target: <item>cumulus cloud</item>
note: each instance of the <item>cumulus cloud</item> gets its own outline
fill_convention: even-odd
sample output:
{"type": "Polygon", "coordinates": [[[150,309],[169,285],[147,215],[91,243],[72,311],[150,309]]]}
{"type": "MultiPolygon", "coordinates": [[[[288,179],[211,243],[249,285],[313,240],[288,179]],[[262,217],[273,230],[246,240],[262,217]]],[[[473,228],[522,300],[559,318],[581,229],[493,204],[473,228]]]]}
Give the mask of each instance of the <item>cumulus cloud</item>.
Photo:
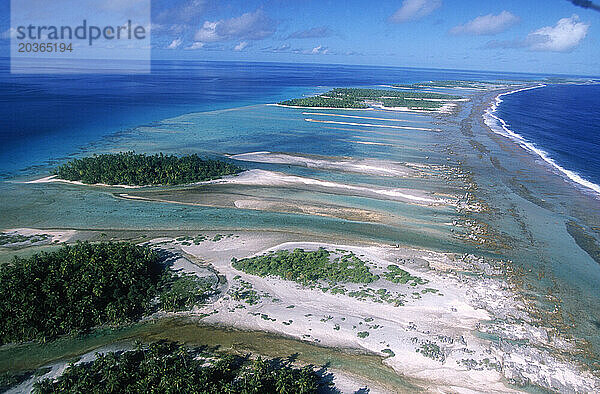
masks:
{"type": "Polygon", "coordinates": [[[204,43],[200,42],[193,42],[191,45],[185,48],[187,50],[193,50],[200,49],[204,47],[204,43]]]}
{"type": "Polygon", "coordinates": [[[555,26],[550,26],[544,27],[532,32],[526,37],[526,42],[530,50],[537,51],[567,52],[574,49],[586,37],[589,25],[580,21],[578,15],[574,15],[569,18],[560,19],[555,26]]]}
{"type": "Polygon", "coordinates": [[[234,47],[234,51],[242,51],[248,46],[248,42],[246,41],[242,41],[234,47]]]}
{"type": "Polygon", "coordinates": [[[315,47],[311,50],[307,50],[303,53],[316,55],[319,54],[327,54],[329,53],[329,49],[320,45],[316,47],[315,47]]]}
{"type": "Polygon", "coordinates": [[[491,14],[479,16],[463,25],[456,26],[450,30],[450,33],[458,35],[459,34],[488,35],[494,35],[505,31],[520,21],[520,18],[507,11],[503,11],[497,15],[491,14]]]}
{"type": "Polygon", "coordinates": [[[485,48],[495,49],[496,48],[524,48],[533,51],[564,52],[568,52],[577,47],[586,36],[590,24],[580,22],[578,15],[574,15],[569,18],[560,19],[554,26],[546,26],[529,33],[525,39],[517,39],[505,41],[491,41],[486,44],[485,48]]]}
{"type": "Polygon", "coordinates": [[[420,19],[430,14],[442,5],[442,0],[403,0],[401,7],[390,17],[390,21],[397,23],[401,23],[420,19]]]}
{"type": "Polygon", "coordinates": [[[176,38],[178,39],[174,39],[167,47],[167,49],[176,49],[181,46],[181,45],[183,41],[181,38],[176,38]]]}
{"type": "Polygon", "coordinates": [[[200,42],[212,42],[225,41],[234,39],[253,40],[259,40],[271,36],[274,32],[277,24],[271,19],[260,9],[253,12],[246,13],[238,17],[216,21],[205,21],[201,29],[196,32],[194,39],[200,42]]]}
{"type": "Polygon", "coordinates": [[[291,33],[286,39],[296,39],[317,38],[321,38],[331,36],[334,32],[324,25],[320,27],[314,27],[310,29],[298,31],[291,33]]]}

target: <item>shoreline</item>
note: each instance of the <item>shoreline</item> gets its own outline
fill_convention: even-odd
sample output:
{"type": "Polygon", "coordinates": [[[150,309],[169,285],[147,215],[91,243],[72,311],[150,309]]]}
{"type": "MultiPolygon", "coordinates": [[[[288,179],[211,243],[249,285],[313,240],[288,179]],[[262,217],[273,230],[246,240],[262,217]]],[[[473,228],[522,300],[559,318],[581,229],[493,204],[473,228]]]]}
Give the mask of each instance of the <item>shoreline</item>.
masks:
{"type": "Polygon", "coordinates": [[[21,182],[19,183],[30,184],[34,184],[53,183],[53,182],[70,184],[75,185],[81,186],[104,187],[114,187],[119,188],[134,189],[153,186],[165,186],[163,185],[146,185],[142,186],[130,185],[112,185],[100,183],[94,184],[87,184],[80,181],[72,181],[59,178],[55,175],[51,175],[45,177],[29,181],[21,182]]]}
{"type": "Polygon", "coordinates": [[[501,264],[474,256],[437,252],[405,246],[395,247],[378,243],[356,244],[339,241],[285,241],[268,232],[251,232],[232,236],[217,243],[206,241],[191,245],[175,240],[162,245],[209,264],[226,277],[229,289],[224,297],[190,314],[203,317],[203,322],[244,329],[275,333],[322,346],[345,349],[352,348],[383,355],[389,349],[392,355],[383,361],[402,376],[425,382],[427,388],[447,388],[493,392],[520,391],[524,389],[506,385],[509,381],[526,385],[530,378],[532,384],[556,389],[567,387],[585,391],[595,386],[595,378],[579,365],[556,357],[549,349],[560,347],[566,350],[574,345],[550,334],[549,327],[537,325],[528,314],[527,301],[507,276],[503,278],[501,264]],[[382,286],[393,294],[406,294],[401,306],[396,306],[370,299],[334,293],[322,286],[305,286],[276,277],[260,277],[233,269],[230,258],[244,258],[262,255],[270,251],[295,249],[316,250],[321,247],[331,250],[350,251],[364,260],[381,279],[366,286],[348,283],[341,284],[350,291],[382,286]],[[387,264],[396,264],[411,274],[427,280],[426,284],[417,286],[383,283],[380,270],[387,264]],[[248,290],[255,292],[258,301],[249,303],[233,297],[237,290],[248,290]],[[436,351],[429,356],[419,352],[419,345],[435,344],[436,351]],[[486,337],[499,334],[509,341],[496,342],[486,337]],[[517,343],[525,341],[528,346],[513,346],[510,341],[517,343]],[[486,279],[475,273],[486,273],[486,279]],[[366,331],[366,336],[356,335],[366,331]]]}
{"type": "MultiPolygon", "coordinates": [[[[381,105],[365,108],[350,108],[328,107],[318,107],[296,106],[285,105],[274,103],[264,104],[267,106],[275,106],[285,108],[313,110],[340,110],[349,111],[347,110],[356,111],[376,111],[399,112],[422,114],[446,114],[451,113],[452,109],[457,106],[456,102],[447,102],[449,100],[444,100],[447,104],[437,109],[430,110],[422,109],[412,109],[408,107],[385,107],[381,105]]],[[[422,100],[426,102],[430,100],[422,100]]]]}
{"type": "Polygon", "coordinates": [[[523,88],[512,91],[502,93],[495,96],[488,107],[484,112],[482,116],[487,127],[494,133],[509,139],[521,147],[528,152],[537,156],[543,160],[554,173],[560,175],[579,186],[592,191],[595,198],[600,199],[600,185],[594,183],[584,178],[576,172],[565,168],[558,163],[545,151],[541,148],[538,148],[535,144],[509,128],[508,124],[501,118],[495,114],[499,106],[503,101],[501,97],[524,91],[546,87],[549,85],[542,84],[538,86],[523,88]]]}

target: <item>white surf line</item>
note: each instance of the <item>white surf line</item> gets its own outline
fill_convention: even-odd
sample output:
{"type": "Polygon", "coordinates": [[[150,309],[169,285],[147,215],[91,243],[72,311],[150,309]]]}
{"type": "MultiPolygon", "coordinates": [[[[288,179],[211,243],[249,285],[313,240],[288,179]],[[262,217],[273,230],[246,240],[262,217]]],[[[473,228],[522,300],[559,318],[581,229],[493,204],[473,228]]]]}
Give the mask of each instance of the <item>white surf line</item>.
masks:
{"type": "Polygon", "coordinates": [[[534,144],[519,134],[510,129],[508,124],[501,118],[495,115],[498,107],[503,101],[501,97],[523,91],[542,88],[548,85],[543,84],[511,91],[497,95],[493,103],[483,114],[484,123],[495,133],[510,139],[515,142],[526,150],[535,154],[552,167],[572,181],[599,194],[600,194],[600,185],[594,183],[584,178],[576,172],[565,168],[559,164],[545,151],[539,148],[534,144]]]}
{"type": "Polygon", "coordinates": [[[402,122],[406,122],[425,123],[421,120],[414,120],[396,119],[384,118],[372,117],[358,116],[352,115],[334,114],[326,113],[308,112],[304,112],[301,114],[306,115],[327,116],[331,116],[349,118],[361,119],[376,120],[387,121],[402,122]]]}
{"type": "Polygon", "coordinates": [[[388,146],[397,146],[392,144],[387,143],[373,142],[366,141],[350,140],[349,142],[360,144],[369,145],[388,146]]]}
{"type": "Polygon", "coordinates": [[[319,120],[308,118],[303,119],[308,122],[324,123],[331,124],[349,125],[358,126],[372,127],[387,128],[423,131],[435,131],[434,129],[403,126],[387,125],[382,125],[363,123],[345,122],[335,121],[319,120]]]}

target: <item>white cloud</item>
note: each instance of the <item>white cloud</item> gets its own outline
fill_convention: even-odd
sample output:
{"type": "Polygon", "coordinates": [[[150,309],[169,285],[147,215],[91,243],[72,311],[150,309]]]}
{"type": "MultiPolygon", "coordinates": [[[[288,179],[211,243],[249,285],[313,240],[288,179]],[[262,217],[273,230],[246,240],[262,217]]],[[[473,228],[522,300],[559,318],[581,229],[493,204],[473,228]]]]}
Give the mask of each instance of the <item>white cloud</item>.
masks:
{"type": "Polygon", "coordinates": [[[322,45],[318,45],[320,46],[315,47],[311,50],[306,50],[302,53],[308,54],[312,54],[314,55],[321,54],[327,54],[330,52],[328,48],[322,46],[322,45]]]}
{"type": "Polygon", "coordinates": [[[442,5],[442,0],[403,0],[401,7],[392,15],[390,19],[392,22],[399,23],[420,19],[430,14],[442,5]]]}
{"type": "Polygon", "coordinates": [[[258,40],[271,36],[275,30],[276,23],[272,20],[260,9],[253,12],[244,14],[238,17],[211,22],[212,21],[205,21],[201,29],[196,32],[195,37],[195,41],[206,42],[213,42],[224,41],[233,39],[258,40]]]}
{"type": "Polygon", "coordinates": [[[457,26],[451,29],[449,33],[456,34],[490,35],[497,34],[507,30],[509,28],[520,21],[520,18],[507,11],[503,11],[497,15],[491,14],[479,16],[465,24],[457,26]]]}
{"type": "Polygon", "coordinates": [[[234,47],[234,51],[242,51],[248,46],[248,42],[246,41],[242,41],[234,47]]]}
{"type": "Polygon", "coordinates": [[[578,15],[574,15],[569,18],[560,19],[555,26],[551,26],[543,27],[530,33],[527,37],[525,41],[529,49],[537,51],[567,52],[573,50],[586,37],[589,25],[579,21],[578,15]]]}
{"type": "Polygon", "coordinates": [[[201,49],[204,45],[204,43],[200,42],[193,42],[192,45],[189,46],[184,49],[188,50],[192,50],[201,49]]]}
{"type": "Polygon", "coordinates": [[[183,41],[181,38],[177,38],[179,39],[174,39],[167,47],[167,49],[176,49],[181,46],[181,45],[183,41]]]}

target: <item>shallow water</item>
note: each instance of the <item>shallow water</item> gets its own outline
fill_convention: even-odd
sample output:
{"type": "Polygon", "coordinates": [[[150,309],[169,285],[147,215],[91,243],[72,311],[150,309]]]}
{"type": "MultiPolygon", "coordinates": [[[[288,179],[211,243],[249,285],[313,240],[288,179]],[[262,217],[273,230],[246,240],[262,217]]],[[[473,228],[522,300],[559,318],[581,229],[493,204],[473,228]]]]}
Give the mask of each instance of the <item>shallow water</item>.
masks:
{"type": "Polygon", "coordinates": [[[174,341],[191,346],[205,346],[219,350],[240,353],[252,352],[269,357],[294,358],[300,363],[350,371],[365,383],[371,381],[377,382],[397,392],[410,392],[421,391],[417,382],[405,379],[383,364],[380,356],[373,355],[352,351],[321,347],[301,341],[260,332],[242,331],[202,325],[188,320],[180,319],[162,319],[154,322],[144,323],[121,329],[100,331],[80,338],[64,338],[48,344],[30,344],[0,348],[0,371],[33,369],[55,362],[73,360],[84,354],[114,343],[121,344],[125,347],[130,346],[137,340],[147,343],[162,340],[174,341]]]}
{"type": "MultiPolygon", "coordinates": [[[[404,244],[447,252],[472,253],[512,260],[515,267],[520,268],[525,290],[534,296],[541,307],[551,309],[556,305],[562,308],[561,318],[574,328],[559,327],[591,342],[595,353],[600,355],[600,265],[578,246],[566,230],[565,223],[572,220],[582,225],[592,236],[599,237],[592,227],[600,224],[597,200],[553,172],[540,160],[511,141],[492,132],[483,124],[481,115],[495,94],[489,94],[465,104],[456,117],[370,111],[352,111],[350,115],[401,120],[411,126],[443,129],[442,133],[308,122],[303,110],[261,105],[272,100],[327,90],[329,86],[364,86],[431,79],[474,78],[500,78],[489,74],[479,74],[381,69],[340,68],[335,77],[326,73],[333,68],[323,68],[309,78],[307,68],[295,66],[301,76],[260,92],[238,99],[226,98],[236,84],[229,84],[216,109],[208,106],[190,113],[190,107],[180,108],[179,116],[150,118],[142,125],[117,134],[97,134],[89,146],[85,140],[65,145],[65,152],[48,148],[44,155],[31,156],[39,166],[19,173],[18,179],[29,179],[46,175],[55,160],[68,153],[87,154],[94,152],[135,150],[139,152],[192,153],[216,156],[261,151],[388,160],[396,162],[463,167],[471,172],[479,188],[474,193],[491,207],[491,211],[472,215],[474,219],[488,224],[506,245],[500,248],[490,248],[457,239],[447,224],[458,218],[457,212],[447,207],[426,207],[401,202],[331,193],[310,189],[219,186],[198,189],[208,195],[223,192],[274,198],[291,198],[306,203],[323,203],[372,210],[389,217],[391,223],[372,223],[301,214],[126,200],[113,197],[113,193],[136,193],[129,190],[57,184],[26,184],[6,182],[0,184],[0,227],[159,230],[179,229],[200,230],[270,229],[349,240],[404,244]],[[461,129],[460,122],[469,118],[472,126],[469,133],[461,129]],[[379,145],[360,144],[356,141],[375,143],[379,145]]],[[[451,195],[464,193],[464,185],[432,175],[426,178],[392,178],[279,164],[241,162],[245,168],[270,170],[303,177],[361,186],[406,188],[451,195]]],[[[183,188],[158,188],[189,202],[195,198],[183,188]]],[[[388,120],[352,119],[353,123],[404,124],[388,120]]],[[[346,114],[350,111],[312,110],[330,114],[346,114]]],[[[280,67],[274,75],[291,72],[288,65],[280,67]]],[[[259,76],[272,72],[272,65],[260,70],[259,76]]],[[[153,194],[157,189],[142,189],[141,194],[153,194]]],[[[24,168],[27,161],[17,161],[16,168],[24,168]]],[[[249,85],[260,82],[255,74],[249,85]]],[[[216,90],[220,81],[211,81],[216,90]]]]}

